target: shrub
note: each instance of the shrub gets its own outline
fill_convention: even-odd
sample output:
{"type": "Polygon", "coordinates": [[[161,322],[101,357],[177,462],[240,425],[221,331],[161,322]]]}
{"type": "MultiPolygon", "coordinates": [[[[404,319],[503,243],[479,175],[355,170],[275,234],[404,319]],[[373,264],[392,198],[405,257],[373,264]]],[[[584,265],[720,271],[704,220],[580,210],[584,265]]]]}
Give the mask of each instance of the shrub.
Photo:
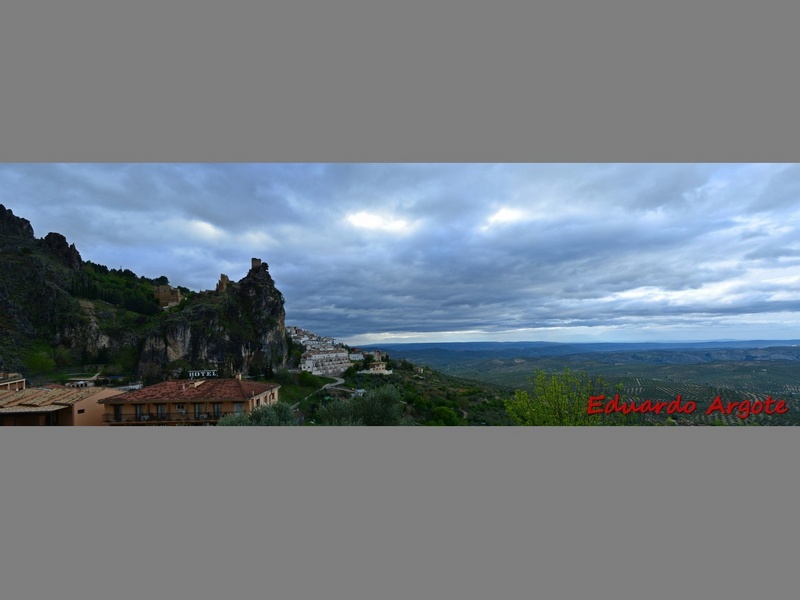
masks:
{"type": "Polygon", "coordinates": [[[260,406],[252,410],[249,414],[241,413],[230,415],[225,415],[218,420],[217,426],[291,426],[296,424],[291,406],[283,402],[278,402],[273,405],[260,406]]]}
{"type": "Polygon", "coordinates": [[[431,419],[427,425],[448,426],[456,426],[460,424],[460,421],[455,411],[448,407],[438,406],[433,410],[431,419]]]}
{"type": "Polygon", "coordinates": [[[357,426],[364,425],[362,421],[354,416],[352,401],[348,400],[336,400],[320,407],[317,411],[315,418],[316,424],[331,426],[357,426]]]}
{"type": "Polygon", "coordinates": [[[592,379],[584,373],[575,374],[566,369],[563,373],[550,375],[543,371],[536,371],[533,378],[533,390],[531,394],[522,390],[517,390],[513,399],[505,400],[505,408],[512,420],[518,425],[538,425],[543,426],[562,425],[567,426],[597,424],[603,424],[602,415],[589,415],[587,411],[589,397],[606,387],[602,379],[592,379]]]}

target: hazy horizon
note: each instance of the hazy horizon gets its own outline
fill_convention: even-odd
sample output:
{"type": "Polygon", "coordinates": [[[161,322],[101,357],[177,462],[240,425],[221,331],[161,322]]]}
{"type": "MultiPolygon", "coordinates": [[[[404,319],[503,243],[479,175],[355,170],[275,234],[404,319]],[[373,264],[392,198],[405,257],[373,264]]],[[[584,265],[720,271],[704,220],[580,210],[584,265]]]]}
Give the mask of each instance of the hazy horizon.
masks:
{"type": "Polygon", "coordinates": [[[377,347],[383,344],[387,346],[408,345],[480,344],[524,345],[529,344],[595,345],[600,344],[620,345],[624,344],[639,345],[682,345],[723,344],[727,343],[736,344],[744,344],[751,343],[755,344],[774,343],[785,344],[794,343],[794,345],[800,344],[800,338],[765,338],[753,339],[749,338],[735,339],[705,339],[683,340],[658,340],[660,339],[627,341],[609,340],[597,340],[593,341],[585,340],[563,341],[531,340],[468,340],[446,341],[436,340],[414,341],[394,341],[372,342],[352,343],[335,338],[337,342],[341,342],[350,346],[377,347]]]}

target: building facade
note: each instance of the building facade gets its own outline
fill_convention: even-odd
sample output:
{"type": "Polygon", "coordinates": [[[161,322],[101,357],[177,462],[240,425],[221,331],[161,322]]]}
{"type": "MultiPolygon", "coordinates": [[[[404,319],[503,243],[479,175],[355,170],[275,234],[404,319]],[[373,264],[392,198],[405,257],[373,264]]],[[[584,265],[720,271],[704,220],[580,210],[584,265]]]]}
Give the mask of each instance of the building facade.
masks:
{"type": "Polygon", "coordinates": [[[26,380],[20,373],[4,372],[0,372],[0,391],[7,390],[15,391],[25,389],[26,385],[26,380]]]}
{"type": "Polygon", "coordinates": [[[73,388],[53,384],[45,387],[30,388],[13,391],[0,391],[0,426],[97,426],[103,424],[103,409],[100,402],[113,397],[123,395],[123,391],[103,387],[73,388]]]}
{"type": "Polygon", "coordinates": [[[176,426],[215,425],[220,418],[226,415],[250,412],[259,406],[275,404],[278,400],[280,384],[245,381],[238,379],[170,380],[100,401],[104,408],[102,420],[104,424],[115,426],[142,426],[165,425],[176,426]]]}
{"type": "Polygon", "coordinates": [[[301,359],[301,369],[316,375],[341,375],[345,370],[351,366],[348,351],[343,348],[328,348],[326,349],[310,350],[302,354],[301,359]]]}

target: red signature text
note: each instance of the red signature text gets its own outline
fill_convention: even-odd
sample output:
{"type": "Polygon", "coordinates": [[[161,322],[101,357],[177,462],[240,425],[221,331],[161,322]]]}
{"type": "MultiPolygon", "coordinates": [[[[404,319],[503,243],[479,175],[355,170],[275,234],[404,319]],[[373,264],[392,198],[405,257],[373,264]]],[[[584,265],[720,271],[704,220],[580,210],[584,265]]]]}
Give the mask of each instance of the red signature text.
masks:
{"type": "MultiPolygon", "coordinates": [[[[626,402],[620,400],[620,395],[616,394],[613,399],[606,401],[606,395],[590,396],[587,411],[588,415],[619,413],[627,414],[636,413],[672,414],[677,413],[689,414],[694,413],[697,408],[697,403],[693,401],[684,401],[680,394],[673,400],[656,402],[649,400],[645,400],[638,403],[634,401],[626,402]]],[[[767,415],[784,414],[790,410],[784,400],[773,400],[771,396],[764,400],[746,400],[730,402],[723,402],[720,396],[716,396],[714,400],[704,413],[708,415],[715,413],[730,415],[734,414],[741,419],[745,419],[752,415],[763,413],[767,415]]]]}

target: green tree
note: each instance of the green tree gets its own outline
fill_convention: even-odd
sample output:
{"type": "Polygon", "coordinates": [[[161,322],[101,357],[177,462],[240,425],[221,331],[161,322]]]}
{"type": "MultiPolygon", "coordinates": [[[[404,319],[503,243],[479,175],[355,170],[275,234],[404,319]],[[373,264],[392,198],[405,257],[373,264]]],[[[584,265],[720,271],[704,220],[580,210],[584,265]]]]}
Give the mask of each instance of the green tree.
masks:
{"type": "Polygon", "coordinates": [[[460,421],[456,412],[451,408],[444,406],[437,406],[432,412],[431,418],[427,423],[427,425],[440,426],[456,426],[460,424],[460,421]]]}
{"type": "Polygon", "coordinates": [[[400,365],[395,365],[395,368],[401,370],[405,371],[409,371],[409,372],[414,370],[414,365],[406,359],[405,358],[398,364],[400,365]]]}
{"type": "Polygon", "coordinates": [[[361,370],[369,370],[372,362],[374,361],[374,356],[373,354],[369,354],[363,353],[364,358],[363,359],[361,367],[361,370]]]}
{"type": "Polygon", "coordinates": [[[357,426],[364,425],[362,421],[354,416],[353,411],[353,406],[350,400],[339,399],[325,404],[318,409],[315,418],[315,423],[327,426],[357,426]]]}
{"type": "Polygon", "coordinates": [[[290,405],[283,402],[277,402],[276,404],[270,405],[260,406],[252,410],[249,414],[245,413],[239,413],[230,415],[226,415],[220,418],[217,423],[218,426],[290,426],[295,425],[294,415],[290,405]]]}
{"type": "Polygon", "coordinates": [[[385,385],[348,400],[336,400],[323,405],[316,411],[315,422],[322,425],[335,425],[396,426],[404,423],[404,406],[402,396],[399,390],[392,385],[385,385]]]}
{"type": "Polygon", "coordinates": [[[290,405],[284,402],[277,402],[276,404],[257,407],[250,414],[250,418],[253,425],[260,426],[286,426],[295,425],[295,420],[293,411],[290,405]]]}
{"type": "Polygon", "coordinates": [[[123,299],[122,304],[124,308],[133,312],[148,315],[155,315],[161,313],[161,308],[159,307],[155,298],[146,298],[139,294],[135,293],[128,293],[123,299]]]}
{"type": "Polygon", "coordinates": [[[23,363],[30,372],[35,375],[39,375],[52,374],[56,367],[56,362],[52,356],[52,349],[48,347],[40,346],[26,354],[23,359],[23,363]]]}
{"type": "Polygon", "coordinates": [[[246,413],[236,413],[234,414],[224,415],[218,420],[217,425],[218,427],[229,426],[252,426],[253,424],[250,419],[250,415],[246,413]]]}
{"type": "Polygon", "coordinates": [[[402,395],[394,385],[385,385],[368,391],[362,396],[357,396],[351,400],[352,406],[352,413],[355,419],[359,420],[366,426],[392,426],[399,425],[403,417],[403,402],[402,395]]]}
{"type": "Polygon", "coordinates": [[[62,345],[58,345],[57,347],[53,349],[53,353],[52,357],[57,367],[62,367],[71,365],[73,362],[73,358],[69,350],[62,345]]]}
{"type": "Polygon", "coordinates": [[[517,425],[562,426],[621,424],[627,421],[624,415],[588,415],[589,396],[607,393],[607,384],[600,378],[592,378],[583,373],[576,374],[565,368],[564,373],[548,375],[545,371],[537,370],[532,379],[533,388],[531,393],[523,390],[517,390],[513,398],[504,402],[507,413],[517,425]]]}

